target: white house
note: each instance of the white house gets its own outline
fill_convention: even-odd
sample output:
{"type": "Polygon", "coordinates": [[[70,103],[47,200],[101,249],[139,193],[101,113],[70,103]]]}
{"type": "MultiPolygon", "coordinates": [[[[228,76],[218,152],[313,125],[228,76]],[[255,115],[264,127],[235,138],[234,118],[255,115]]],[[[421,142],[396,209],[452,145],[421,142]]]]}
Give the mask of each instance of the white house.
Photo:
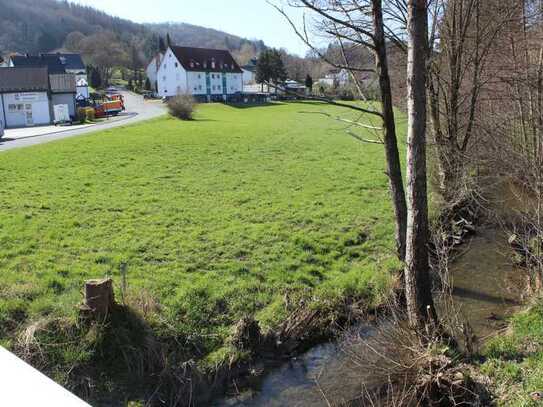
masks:
{"type": "Polygon", "coordinates": [[[47,68],[43,67],[26,67],[22,68],[0,68],[0,118],[4,123],[6,128],[17,127],[21,127],[51,124],[51,110],[49,77],[47,68]]]}
{"type": "Polygon", "coordinates": [[[193,95],[196,99],[203,102],[218,101],[228,101],[230,97],[243,91],[243,72],[229,51],[199,48],[170,46],[167,50],[161,62],[157,75],[158,93],[160,97],[171,97],[186,93],[193,95]]]}
{"type": "Polygon", "coordinates": [[[66,106],[71,117],[75,117],[76,113],[75,99],[76,95],[75,74],[58,73],[50,74],[47,67],[10,67],[0,69],[0,119],[6,128],[12,128],[45,125],[52,123],[55,118],[55,106],[62,105],[66,106]]]}
{"type": "Polygon", "coordinates": [[[325,76],[325,77],[318,80],[318,83],[332,87],[340,87],[344,86],[348,84],[350,78],[349,73],[347,69],[331,69],[325,76]]]}
{"type": "Polygon", "coordinates": [[[158,92],[158,85],[157,81],[158,77],[158,71],[160,68],[162,60],[164,57],[164,53],[160,52],[155,55],[148,65],[146,69],[146,75],[150,82],[152,90],[155,92],[158,92]]]}

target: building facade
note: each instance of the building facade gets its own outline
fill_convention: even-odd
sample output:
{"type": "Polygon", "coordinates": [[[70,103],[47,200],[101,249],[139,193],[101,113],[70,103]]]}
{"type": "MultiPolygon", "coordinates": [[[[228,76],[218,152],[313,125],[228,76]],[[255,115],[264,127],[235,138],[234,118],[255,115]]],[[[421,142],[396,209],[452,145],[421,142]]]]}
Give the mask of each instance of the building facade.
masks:
{"type": "Polygon", "coordinates": [[[55,121],[55,106],[62,105],[67,107],[70,117],[74,118],[76,114],[76,83],[74,74],[50,74],[47,67],[12,67],[0,69],[0,119],[4,124],[6,128],[12,128],[48,125],[55,121]]]}
{"type": "Polygon", "coordinates": [[[49,81],[47,68],[41,68],[4,68],[0,69],[0,113],[6,128],[33,126],[51,124],[51,111],[49,93],[49,81]]]}
{"type": "Polygon", "coordinates": [[[158,96],[163,97],[172,97],[182,94],[190,94],[200,102],[223,101],[228,101],[230,97],[243,91],[243,72],[229,51],[198,48],[172,46],[167,49],[157,72],[157,78],[158,96]]]}
{"type": "Polygon", "coordinates": [[[164,53],[160,52],[155,55],[148,65],[146,69],[146,75],[149,80],[153,92],[158,92],[158,70],[160,69],[161,63],[164,57],[164,53]]]}

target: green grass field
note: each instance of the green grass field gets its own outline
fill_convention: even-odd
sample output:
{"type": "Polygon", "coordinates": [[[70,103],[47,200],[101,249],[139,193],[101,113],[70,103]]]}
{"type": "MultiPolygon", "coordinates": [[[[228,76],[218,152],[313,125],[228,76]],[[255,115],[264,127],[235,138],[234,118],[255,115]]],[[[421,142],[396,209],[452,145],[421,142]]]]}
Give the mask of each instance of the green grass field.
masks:
{"type": "Polygon", "coordinates": [[[234,323],[247,314],[255,315],[266,328],[280,323],[290,311],[285,305],[286,293],[308,297],[313,304],[330,303],[351,295],[367,299],[368,304],[376,303],[391,285],[391,271],[399,266],[394,255],[392,212],[389,201],[382,146],[363,144],[346,135],[343,125],[321,115],[300,113],[325,110],[345,114],[345,110],[307,103],[292,103],[249,108],[201,105],[193,122],[184,122],[168,117],[137,125],[1,154],[0,215],[0,341],[9,348],[16,334],[30,322],[49,317],[75,318],[85,279],[113,276],[119,299],[120,263],[127,263],[129,293],[146,293],[160,304],[160,321],[196,344],[202,358],[222,349],[234,323]]]}

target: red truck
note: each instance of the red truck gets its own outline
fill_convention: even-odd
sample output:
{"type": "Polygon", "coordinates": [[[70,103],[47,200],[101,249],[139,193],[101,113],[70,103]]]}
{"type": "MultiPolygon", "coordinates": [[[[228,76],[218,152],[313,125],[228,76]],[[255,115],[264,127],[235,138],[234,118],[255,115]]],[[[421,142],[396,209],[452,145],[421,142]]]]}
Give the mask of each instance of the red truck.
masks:
{"type": "Polygon", "coordinates": [[[124,101],[122,95],[110,95],[106,101],[95,106],[95,116],[99,118],[110,116],[115,116],[125,110],[124,101]]]}

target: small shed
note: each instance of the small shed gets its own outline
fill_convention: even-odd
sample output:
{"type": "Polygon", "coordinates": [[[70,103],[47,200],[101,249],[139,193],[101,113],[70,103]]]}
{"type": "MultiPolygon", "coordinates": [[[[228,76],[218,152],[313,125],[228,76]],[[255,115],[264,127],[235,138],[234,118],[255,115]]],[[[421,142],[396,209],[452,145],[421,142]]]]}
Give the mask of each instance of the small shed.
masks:
{"type": "Polygon", "coordinates": [[[76,97],[77,91],[75,75],[73,74],[57,74],[53,75],[49,75],[51,94],[51,117],[53,117],[54,107],[56,105],[68,105],[69,113],[71,117],[75,117],[76,113],[76,97]]]}

